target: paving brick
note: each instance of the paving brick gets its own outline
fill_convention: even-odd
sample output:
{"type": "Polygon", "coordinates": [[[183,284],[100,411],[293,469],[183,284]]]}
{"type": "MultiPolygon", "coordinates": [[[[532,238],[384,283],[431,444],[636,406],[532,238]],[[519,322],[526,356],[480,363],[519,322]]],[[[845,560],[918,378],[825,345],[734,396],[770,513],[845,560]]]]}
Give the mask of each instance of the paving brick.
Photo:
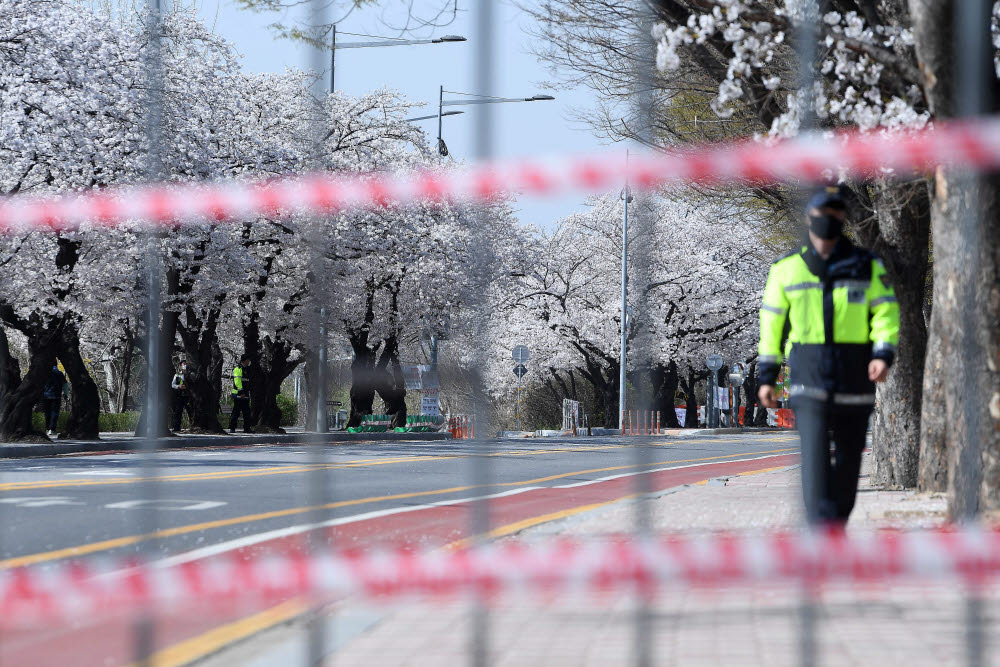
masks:
{"type": "MultiPolygon", "coordinates": [[[[817,640],[820,665],[900,665],[904,667],[962,664],[964,647],[962,591],[953,584],[873,585],[824,589],[818,604],[817,640]]],[[[669,587],[652,606],[652,646],[656,665],[724,664],[785,666],[799,664],[801,597],[794,585],[714,591],[669,587]]],[[[539,603],[533,600],[506,600],[491,613],[490,640],[495,666],[630,664],[634,654],[633,603],[625,596],[612,594],[600,598],[581,596],[539,603]]],[[[724,484],[695,485],[646,501],[656,530],[692,532],[732,529],[764,531],[801,525],[801,497],[797,467],[726,479],[724,484]]],[[[329,664],[447,665],[465,662],[469,627],[466,606],[409,604],[389,611],[381,622],[340,649],[329,664]]],[[[878,527],[927,527],[944,521],[945,499],[941,496],[872,489],[865,475],[849,531],[867,530],[878,527]]],[[[632,526],[636,503],[623,503],[523,532],[522,537],[542,539],[558,535],[596,535],[620,532],[623,526],[632,526]]],[[[1000,596],[993,587],[986,592],[988,618],[1000,623],[1000,596]]],[[[1000,666],[1000,654],[987,653],[987,664],[1000,666]]]]}

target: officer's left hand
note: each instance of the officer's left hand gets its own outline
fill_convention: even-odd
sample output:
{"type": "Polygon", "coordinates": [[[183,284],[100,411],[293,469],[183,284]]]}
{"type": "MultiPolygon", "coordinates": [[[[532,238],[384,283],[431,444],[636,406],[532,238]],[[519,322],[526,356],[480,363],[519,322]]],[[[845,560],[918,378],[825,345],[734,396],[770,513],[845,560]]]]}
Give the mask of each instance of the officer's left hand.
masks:
{"type": "Polygon", "coordinates": [[[888,365],[884,360],[878,359],[874,359],[869,363],[868,370],[868,374],[870,381],[878,383],[883,382],[886,380],[888,372],[888,365]]]}

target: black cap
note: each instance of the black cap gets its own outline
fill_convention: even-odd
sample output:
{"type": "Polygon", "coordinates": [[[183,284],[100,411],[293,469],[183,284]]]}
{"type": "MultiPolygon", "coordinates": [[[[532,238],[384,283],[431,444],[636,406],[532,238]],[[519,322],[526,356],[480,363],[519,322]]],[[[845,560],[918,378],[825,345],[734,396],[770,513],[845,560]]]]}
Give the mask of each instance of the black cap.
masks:
{"type": "Polygon", "coordinates": [[[846,190],[841,186],[827,186],[817,191],[810,199],[806,207],[806,213],[813,208],[819,209],[823,208],[846,209],[847,205],[846,190]]]}

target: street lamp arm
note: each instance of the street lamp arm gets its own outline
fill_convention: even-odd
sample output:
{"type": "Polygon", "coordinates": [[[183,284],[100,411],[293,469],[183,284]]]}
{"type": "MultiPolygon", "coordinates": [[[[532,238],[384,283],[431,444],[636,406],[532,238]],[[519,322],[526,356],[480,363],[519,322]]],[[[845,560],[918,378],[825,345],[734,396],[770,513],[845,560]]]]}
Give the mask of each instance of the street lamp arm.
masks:
{"type": "Polygon", "coordinates": [[[425,39],[423,40],[382,41],[363,42],[337,43],[334,48],[338,50],[342,49],[359,48],[364,48],[387,47],[439,43],[437,40],[425,39]]]}
{"type": "Polygon", "coordinates": [[[522,98],[498,98],[482,99],[460,100],[448,100],[440,102],[442,106],[454,106],[477,105],[522,102],[547,101],[556,99],[554,97],[545,95],[535,95],[537,96],[522,98]]]}
{"type": "Polygon", "coordinates": [[[344,43],[338,42],[333,45],[333,49],[364,48],[417,45],[462,42],[467,41],[467,38],[455,35],[448,35],[439,38],[406,40],[392,40],[388,39],[376,41],[360,42],[350,42],[344,43]]]}
{"type": "MultiPolygon", "coordinates": [[[[411,122],[430,119],[435,119],[439,117],[438,114],[429,115],[404,119],[404,122],[411,122]]],[[[450,116],[462,114],[465,112],[463,111],[449,111],[441,114],[441,116],[450,116]]]]}

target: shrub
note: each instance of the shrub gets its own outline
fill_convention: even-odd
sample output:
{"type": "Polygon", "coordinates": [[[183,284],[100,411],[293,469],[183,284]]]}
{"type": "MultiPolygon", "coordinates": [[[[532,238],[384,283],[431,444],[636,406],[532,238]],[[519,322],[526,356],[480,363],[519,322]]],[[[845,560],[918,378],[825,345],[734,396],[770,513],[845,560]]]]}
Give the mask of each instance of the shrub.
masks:
{"type": "Polygon", "coordinates": [[[280,426],[293,426],[298,423],[299,407],[296,399],[285,394],[278,394],[277,399],[277,404],[281,413],[280,426]]]}
{"type": "Polygon", "coordinates": [[[137,411],[130,412],[116,413],[101,413],[99,417],[99,429],[103,432],[134,432],[138,424],[140,413],[137,411]]]}
{"type": "MultiPolygon", "coordinates": [[[[134,432],[137,426],[140,413],[136,411],[120,413],[99,413],[99,431],[104,432],[134,432]]],[[[32,427],[34,431],[45,432],[45,415],[41,412],[32,412],[32,427]]],[[[61,411],[57,421],[57,433],[65,430],[68,417],[68,411],[61,411]]]]}

